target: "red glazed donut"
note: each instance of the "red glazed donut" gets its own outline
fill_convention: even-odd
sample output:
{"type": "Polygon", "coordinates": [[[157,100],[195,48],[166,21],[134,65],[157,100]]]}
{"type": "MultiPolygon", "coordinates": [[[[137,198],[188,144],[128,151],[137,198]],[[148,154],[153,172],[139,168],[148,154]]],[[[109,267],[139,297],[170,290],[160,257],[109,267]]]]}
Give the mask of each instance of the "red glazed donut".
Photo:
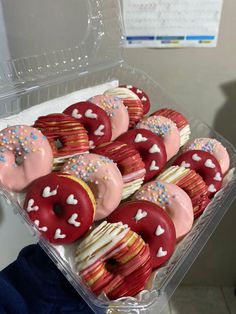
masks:
{"type": "Polygon", "coordinates": [[[116,222],[121,222],[128,225],[133,231],[141,235],[145,242],[149,245],[150,251],[152,258],[152,262],[153,268],[159,267],[169,259],[173,252],[175,247],[176,241],[176,237],[175,228],[173,223],[171,219],[166,212],[162,208],[155,204],[147,201],[139,200],[131,201],[122,204],[109,216],[108,221],[113,223],[116,222]]]}
{"type": "Polygon", "coordinates": [[[143,113],[144,115],[148,113],[150,109],[150,101],[148,95],[142,90],[141,89],[131,85],[124,85],[120,86],[128,89],[135,93],[139,98],[141,101],[143,105],[143,113]]]}
{"type": "Polygon", "coordinates": [[[85,128],[88,132],[89,140],[89,144],[90,148],[94,148],[94,147],[103,143],[111,140],[112,133],[110,120],[106,113],[103,109],[88,101],[79,102],[70,106],[64,110],[64,113],[73,117],[77,119],[85,128]]]}
{"type": "Polygon", "coordinates": [[[28,214],[29,217],[46,238],[51,242],[57,244],[67,244],[73,242],[85,233],[91,225],[93,221],[95,209],[95,201],[92,193],[87,185],[81,180],[75,178],[67,174],[59,173],[61,174],[52,173],[34,181],[29,187],[24,204],[24,208],[28,214]]]}
{"type": "Polygon", "coordinates": [[[219,163],[215,157],[211,154],[207,152],[200,150],[190,150],[183,153],[174,161],[173,165],[183,166],[183,167],[192,169],[196,171],[200,175],[201,175],[203,179],[206,183],[208,187],[209,196],[213,196],[222,186],[222,172],[219,163]]]}
{"type": "Polygon", "coordinates": [[[158,136],[152,132],[148,130],[142,129],[133,129],[121,135],[117,140],[128,144],[132,144],[140,154],[142,159],[145,164],[146,173],[145,177],[145,181],[148,181],[155,176],[160,173],[166,164],[167,158],[165,147],[162,140],[158,136]]]}

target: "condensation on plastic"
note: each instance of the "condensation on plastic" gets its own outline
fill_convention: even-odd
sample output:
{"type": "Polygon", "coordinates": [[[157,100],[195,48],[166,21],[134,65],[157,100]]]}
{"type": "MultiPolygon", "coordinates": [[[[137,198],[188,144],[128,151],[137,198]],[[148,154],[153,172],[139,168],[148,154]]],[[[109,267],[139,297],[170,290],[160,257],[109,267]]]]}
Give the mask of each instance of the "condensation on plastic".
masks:
{"type": "MultiPolygon", "coordinates": [[[[177,105],[162,89],[159,85],[143,72],[125,65],[121,62],[120,51],[121,30],[119,5],[118,0],[100,1],[91,0],[81,8],[94,11],[89,16],[100,17],[95,19],[94,36],[103,45],[99,63],[99,48],[97,52],[98,59],[93,60],[94,54],[89,52],[79,55],[84,52],[78,48],[68,49],[68,55],[63,52],[51,52],[37,56],[14,60],[3,65],[13,67],[11,78],[7,78],[7,71],[1,68],[3,72],[1,84],[0,102],[3,118],[7,121],[7,117],[23,110],[51,99],[66,95],[75,91],[119,79],[120,84],[129,84],[142,88],[150,96],[151,104],[151,111],[164,106],[176,109],[186,115],[190,122],[192,133],[191,138],[207,136],[214,137],[222,142],[229,152],[231,162],[230,169],[236,168],[236,152],[233,146],[226,140],[204,123],[194,117],[186,110],[177,105]],[[81,62],[70,61],[69,54],[77,50],[81,62]],[[99,37],[98,29],[106,24],[106,34],[99,37]],[[62,56],[66,56],[66,63],[62,62],[62,56]],[[75,69],[71,68],[71,62],[75,65],[75,69]],[[18,66],[23,61],[24,67],[18,66]],[[84,65],[81,60],[87,60],[84,65]],[[117,38],[113,43],[112,38],[117,38]]],[[[95,297],[81,281],[80,277],[74,272],[71,266],[71,254],[73,254],[73,245],[68,247],[70,252],[65,255],[63,251],[67,247],[52,245],[43,238],[29,219],[17,200],[5,187],[0,185],[0,196],[12,205],[13,210],[22,220],[39,240],[41,246],[79,293],[96,313],[146,313],[160,313],[162,309],[177,287],[193,262],[196,258],[228,209],[236,194],[236,176],[234,172],[227,184],[216,195],[201,217],[199,217],[190,233],[178,244],[172,257],[166,264],[154,273],[146,290],[132,298],[128,297],[113,301],[95,297]]],[[[17,0],[4,0],[4,4],[15,2],[17,0]]],[[[51,3],[56,1],[46,0],[51,3]]]]}

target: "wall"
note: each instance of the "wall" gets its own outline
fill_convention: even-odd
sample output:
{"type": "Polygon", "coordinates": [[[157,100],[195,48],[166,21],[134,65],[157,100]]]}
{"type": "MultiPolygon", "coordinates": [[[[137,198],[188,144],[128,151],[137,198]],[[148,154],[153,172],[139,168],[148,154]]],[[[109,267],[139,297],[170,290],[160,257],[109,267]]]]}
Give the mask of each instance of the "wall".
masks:
{"type": "MultiPolygon", "coordinates": [[[[235,16],[236,8],[236,2],[233,0],[226,0],[224,4],[220,30],[219,42],[217,48],[211,48],[161,49],[126,48],[124,52],[124,58],[127,63],[143,70],[160,83],[160,84],[178,103],[187,108],[203,120],[212,126],[236,146],[236,40],[235,36],[236,22],[235,16]]],[[[236,234],[235,230],[236,212],[236,202],[229,210],[225,216],[217,229],[188,273],[184,281],[187,284],[220,284],[231,285],[236,284],[236,234]]]]}

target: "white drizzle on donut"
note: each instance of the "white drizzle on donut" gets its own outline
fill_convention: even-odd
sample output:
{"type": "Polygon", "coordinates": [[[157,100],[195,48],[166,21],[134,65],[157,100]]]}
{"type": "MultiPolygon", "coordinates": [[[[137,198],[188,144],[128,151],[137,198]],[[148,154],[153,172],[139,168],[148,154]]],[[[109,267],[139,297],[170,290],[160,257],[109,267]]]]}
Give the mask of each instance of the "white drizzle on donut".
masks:
{"type": "Polygon", "coordinates": [[[158,251],[156,256],[159,257],[163,257],[167,255],[167,251],[164,251],[162,247],[160,247],[158,251]]]}
{"type": "Polygon", "coordinates": [[[81,222],[75,220],[78,218],[78,214],[76,213],[75,213],[73,214],[72,215],[68,220],[68,223],[74,225],[75,227],[79,227],[81,224],[81,222]]]}
{"type": "Polygon", "coordinates": [[[136,143],[142,142],[146,142],[147,140],[147,138],[142,136],[142,134],[140,133],[138,133],[135,138],[134,141],[136,143]]]}
{"type": "Polygon", "coordinates": [[[57,190],[59,186],[56,187],[56,189],[52,190],[51,189],[49,186],[46,186],[43,191],[42,196],[43,197],[45,198],[56,195],[57,194],[57,190]]]}
{"type": "Polygon", "coordinates": [[[38,211],[39,209],[39,207],[35,205],[36,206],[32,206],[34,205],[34,199],[29,199],[28,204],[26,211],[29,212],[34,211],[38,211]]]}
{"type": "Polygon", "coordinates": [[[143,209],[138,209],[138,210],[134,218],[136,221],[136,222],[146,217],[147,216],[147,212],[142,210],[143,209]]]}
{"type": "Polygon", "coordinates": [[[157,144],[153,144],[151,148],[149,150],[150,153],[160,153],[160,149],[157,144]]]}
{"type": "Polygon", "coordinates": [[[66,235],[64,234],[62,234],[62,232],[60,228],[57,228],[55,232],[54,237],[55,241],[57,239],[62,239],[66,237],[66,235]]]}
{"type": "Polygon", "coordinates": [[[149,168],[150,171],[154,171],[159,170],[159,168],[156,164],[156,162],[154,159],[151,163],[150,167],[149,168]]]}
{"type": "Polygon", "coordinates": [[[190,164],[184,161],[183,161],[180,166],[185,168],[189,168],[190,166],[190,164]]]}
{"type": "Polygon", "coordinates": [[[37,227],[39,231],[41,231],[45,232],[49,229],[45,226],[41,227],[39,227],[40,222],[38,221],[40,220],[35,220],[34,223],[37,227]]]}
{"type": "Polygon", "coordinates": [[[163,229],[160,225],[158,225],[155,231],[155,235],[158,236],[162,235],[165,231],[164,227],[163,229]]]}
{"type": "Polygon", "coordinates": [[[100,125],[99,126],[94,132],[94,135],[99,136],[103,136],[104,134],[105,133],[101,131],[106,127],[102,124],[100,125]]]}
{"type": "Polygon", "coordinates": [[[72,205],[76,205],[78,202],[77,198],[76,200],[74,194],[70,194],[67,198],[66,200],[66,204],[72,205]]]}
{"type": "Polygon", "coordinates": [[[97,119],[97,114],[93,113],[92,109],[88,109],[87,111],[86,109],[85,116],[85,117],[93,119],[97,119]]]}

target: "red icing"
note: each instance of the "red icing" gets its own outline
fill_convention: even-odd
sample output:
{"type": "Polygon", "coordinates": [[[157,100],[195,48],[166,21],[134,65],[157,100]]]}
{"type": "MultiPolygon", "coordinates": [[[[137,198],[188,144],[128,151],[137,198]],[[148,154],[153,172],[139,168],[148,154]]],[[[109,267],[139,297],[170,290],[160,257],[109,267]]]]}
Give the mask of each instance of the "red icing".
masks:
{"type": "Polygon", "coordinates": [[[94,207],[91,199],[84,187],[77,181],[73,180],[70,176],[63,174],[52,173],[36,180],[30,185],[25,199],[24,208],[27,212],[30,219],[34,222],[38,219],[39,223],[38,228],[47,227],[46,231],[42,231],[42,235],[46,237],[51,242],[57,244],[67,244],[73,242],[84,234],[90,227],[93,221],[94,211],[94,207]],[[47,197],[43,197],[43,192],[47,186],[51,192],[56,190],[56,194],[47,197]],[[63,238],[54,239],[55,235],[56,229],[61,229],[60,234],[67,235],[63,238]],[[80,223],[79,227],[73,224],[68,222],[69,219],[80,223]],[[77,204],[70,204],[66,203],[67,198],[71,195],[74,195],[70,197],[70,202],[72,203],[77,201],[77,204]],[[37,206],[37,210],[29,210],[29,206],[33,199],[33,203],[30,207],[32,209],[37,206]],[[54,210],[56,206],[59,211],[57,214],[54,210]],[[72,215],[77,216],[72,219],[72,215]]]}
{"type": "Polygon", "coordinates": [[[46,136],[52,148],[54,157],[64,156],[72,154],[87,152],[89,148],[87,132],[81,123],[76,119],[68,115],[60,113],[59,114],[55,113],[44,116],[39,117],[35,122],[34,127],[40,129],[42,133],[46,136]],[[62,145],[61,147],[57,147],[56,142],[58,139],[62,145]]]}
{"type": "Polygon", "coordinates": [[[222,175],[221,168],[218,161],[217,160],[213,155],[207,152],[200,150],[190,150],[183,153],[174,161],[173,165],[178,165],[178,166],[182,165],[182,166],[187,163],[188,168],[195,170],[203,179],[208,187],[208,193],[209,197],[212,197],[215,193],[217,191],[221,188],[222,184],[222,175]],[[220,176],[221,180],[219,181],[214,179],[218,176],[220,176]],[[192,156],[196,156],[198,160],[194,160],[192,156]],[[213,188],[213,190],[210,189],[213,188]]]}
{"type": "Polygon", "coordinates": [[[128,85],[123,85],[119,87],[123,87],[127,88],[133,92],[138,96],[141,101],[143,105],[143,113],[144,115],[148,113],[150,109],[150,101],[148,95],[142,90],[141,89],[134,86],[128,85]]]}
{"type": "Polygon", "coordinates": [[[166,108],[162,108],[164,109],[160,109],[151,114],[150,116],[163,116],[173,121],[180,130],[182,129],[189,124],[186,118],[180,113],[174,110],[166,108]]]}
{"type": "Polygon", "coordinates": [[[175,247],[176,239],[175,227],[171,219],[168,215],[162,208],[155,204],[147,201],[138,200],[134,201],[130,201],[122,204],[108,217],[108,221],[113,223],[122,221],[121,222],[128,225],[133,231],[141,235],[145,242],[149,244],[152,260],[153,268],[159,267],[169,259],[173,252],[175,247]],[[139,220],[136,220],[135,218],[139,209],[148,214],[139,220]],[[163,251],[167,251],[166,255],[161,257],[157,257],[157,253],[161,246],[163,251]],[[165,231],[158,236],[155,233],[158,226],[159,226],[165,231]]]}
{"type": "Polygon", "coordinates": [[[148,181],[161,172],[165,165],[167,160],[166,150],[162,140],[157,135],[152,132],[148,130],[142,129],[132,129],[125,133],[120,136],[117,140],[126,143],[130,145],[134,145],[135,149],[140,153],[142,159],[145,164],[146,173],[145,177],[145,181],[148,181]],[[152,153],[151,154],[149,150],[156,144],[160,151],[152,153]],[[134,142],[138,135],[140,137],[142,136],[148,139],[145,141],[134,142]],[[149,169],[154,161],[158,169],[154,170],[149,169]]]}
{"type": "Polygon", "coordinates": [[[130,146],[125,143],[117,141],[107,143],[98,147],[93,150],[93,154],[94,153],[105,156],[114,161],[117,165],[123,176],[145,168],[145,166],[141,158],[139,152],[133,147],[135,146],[130,146]]]}
{"type": "Polygon", "coordinates": [[[94,142],[94,146],[96,146],[111,140],[112,132],[110,119],[109,118],[104,110],[98,106],[88,101],[79,102],[70,106],[64,110],[64,113],[69,115],[77,119],[85,128],[88,132],[89,140],[94,142]],[[101,125],[105,127],[101,130],[104,135],[98,135],[94,134],[98,129],[101,125]],[[97,115],[97,118],[92,118],[93,114],[97,115]],[[88,114],[92,112],[92,115],[88,114]]]}

